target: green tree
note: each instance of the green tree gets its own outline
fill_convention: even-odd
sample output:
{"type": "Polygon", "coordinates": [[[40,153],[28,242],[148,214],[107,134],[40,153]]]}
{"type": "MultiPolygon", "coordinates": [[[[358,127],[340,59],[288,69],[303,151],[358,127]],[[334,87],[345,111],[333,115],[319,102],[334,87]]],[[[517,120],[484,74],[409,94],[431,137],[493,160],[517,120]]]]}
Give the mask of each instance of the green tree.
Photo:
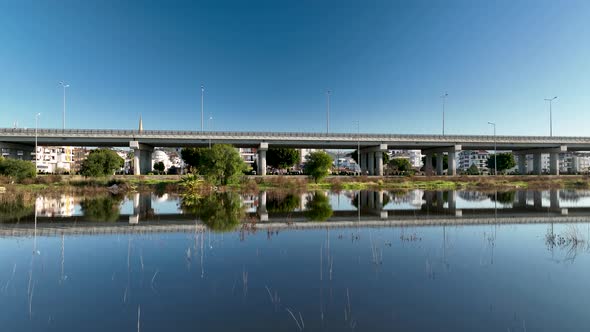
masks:
{"type": "Polygon", "coordinates": [[[91,177],[112,175],[116,171],[124,166],[124,159],[119,156],[115,151],[108,149],[96,149],[91,151],[86,159],[82,162],[81,169],[81,174],[85,176],[91,176],[91,177]]]}
{"type": "Polygon", "coordinates": [[[392,158],[388,164],[390,171],[403,174],[408,173],[412,171],[412,166],[408,159],[404,158],[392,158]]]}
{"type": "Polygon", "coordinates": [[[492,201],[497,201],[497,202],[506,204],[513,203],[515,200],[516,193],[513,191],[507,191],[503,192],[497,192],[493,194],[488,194],[488,196],[491,200],[492,201]]]}
{"type": "Polygon", "coordinates": [[[157,173],[162,174],[164,171],[165,170],[165,166],[163,162],[161,161],[155,163],[153,169],[154,167],[154,171],[159,172],[157,173]]]}
{"type": "Polygon", "coordinates": [[[330,204],[328,197],[324,193],[320,192],[314,192],[311,200],[306,203],[306,210],[304,214],[307,218],[313,221],[324,221],[331,217],[333,213],[333,210],[330,204]]]}
{"type": "Polygon", "coordinates": [[[190,167],[195,168],[197,168],[201,165],[199,164],[202,159],[202,156],[205,151],[209,149],[206,148],[183,148],[181,151],[181,157],[185,163],[186,164],[190,167]]]}
{"type": "Polygon", "coordinates": [[[122,199],[117,196],[103,196],[87,199],[86,197],[80,204],[83,215],[89,221],[110,222],[114,222],[118,220],[120,215],[120,206],[122,199]]]}
{"type": "Polygon", "coordinates": [[[0,175],[8,176],[16,180],[16,181],[20,181],[26,178],[33,178],[36,174],[35,164],[30,161],[4,158],[0,157],[0,175]]]}
{"type": "Polygon", "coordinates": [[[231,231],[235,229],[245,217],[245,209],[242,205],[240,196],[236,193],[232,192],[217,192],[203,197],[199,197],[192,195],[183,196],[181,207],[183,211],[195,214],[210,229],[214,231],[231,231]]]}
{"type": "Polygon", "coordinates": [[[297,208],[300,204],[300,196],[292,194],[282,195],[280,193],[277,195],[269,196],[267,200],[267,208],[268,212],[277,213],[286,213],[291,212],[297,208]]]}
{"type": "Polygon", "coordinates": [[[471,166],[467,169],[466,174],[469,175],[479,175],[480,173],[479,169],[475,164],[471,164],[471,166]]]}
{"type": "Polygon", "coordinates": [[[285,169],[291,167],[295,165],[300,161],[301,156],[299,150],[290,148],[269,148],[267,152],[267,164],[273,167],[280,169],[285,169]]]}
{"type": "Polygon", "coordinates": [[[329,174],[329,170],[332,165],[332,159],[326,152],[322,151],[317,151],[309,154],[306,158],[306,162],[305,166],[306,172],[310,177],[314,179],[315,183],[324,178],[329,174]]]}
{"type": "Polygon", "coordinates": [[[210,149],[205,149],[201,151],[201,156],[198,168],[199,173],[203,175],[210,183],[218,185],[226,185],[237,182],[239,178],[248,167],[237,151],[233,146],[226,144],[216,144],[210,149]]]}
{"type": "MultiPolygon", "coordinates": [[[[497,161],[497,172],[501,173],[508,169],[515,167],[516,164],[514,156],[512,153],[501,153],[496,155],[497,161]]],[[[495,159],[493,154],[490,154],[487,161],[487,166],[490,171],[494,170],[495,159]]]]}

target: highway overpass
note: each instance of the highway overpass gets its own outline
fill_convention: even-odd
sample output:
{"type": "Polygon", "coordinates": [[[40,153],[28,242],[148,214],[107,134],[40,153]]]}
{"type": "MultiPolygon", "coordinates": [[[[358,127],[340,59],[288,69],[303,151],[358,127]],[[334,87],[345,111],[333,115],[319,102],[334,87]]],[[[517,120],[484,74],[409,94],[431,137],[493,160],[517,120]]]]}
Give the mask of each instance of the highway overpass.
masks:
{"type": "MultiPolygon", "coordinates": [[[[412,149],[421,150],[426,155],[427,165],[435,153],[444,153],[449,155],[449,175],[456,175],[455,154],[461,150],[494,150],[512,151],[516,154],[525,155],[532,154],[534,174],[541,174],[541,154],[550,154],[550,168],[552,174],[558,174],[559,153],[569,151],[590,151],[590,137],[505,136],[477,135],[420,135],[349,133],[259,132],[229,132],[149,130],[49,129],[37,129],[6,128],[0,130],[0,145],[4,156],[24,156],[33,151],[35,143],[45,146],[131,147],[135,153],[135,175],[151,171],[151,162],[149,156],[155,147],[201,147],[219,143],[231,144],[237,147],[256,148],[259,155],[259,174],[265,175],[266,152],[269,147],[311,148],[324,149],[355,149],[360,146],[361,150],[361,166],[369,175],[383,175],[382,152],[391,149],[412,149]]],[[[442,158],[437,158],[436,173],[442,176],[443,170],[442,158]]],[[[519,158],[519,168],[522,172],[525,168],[524,158],[519,158]]],[[[427,168],[428,173],[435,171],[427,168]]]]}

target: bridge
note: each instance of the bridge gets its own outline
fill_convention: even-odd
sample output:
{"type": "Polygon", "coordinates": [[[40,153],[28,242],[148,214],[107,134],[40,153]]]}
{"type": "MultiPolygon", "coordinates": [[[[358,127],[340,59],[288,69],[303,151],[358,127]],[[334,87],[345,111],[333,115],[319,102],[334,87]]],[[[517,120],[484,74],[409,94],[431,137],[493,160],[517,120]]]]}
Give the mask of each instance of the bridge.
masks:
{"type": "MultiPolygon", "coordinates": [[[[22,158],[33,151],[36,142],[41,146],[129,147],[134,150],[134,159],[135,174],[144,174],[151,171],[151,153],[155,147],[204,147],[210,144],[223,143],[245,148],[257,148],[259,175],[266,175],[266,152],[269,147],[309,148],[324,149],[355,149],[360,146],[360,164],[363,171],[370,175],[383,176],[383,167],[382,152],[392,149],[403,149],[421,150],[426,157],[426,173],[443,175],[443,158],[436,158],[436,171],[431,167],[434,154],[448,154],[448,175],[456,175],[456,153],[462,150],[492,150],[511,151],[519,156],[533,155],[533,174],[542,174],[541,154],[550,154],[550,174],[559,175],[559,153],[570,151],[590,151],[590,137],[504,136],[480,135],[422,135],[347,133],[264,132],[178,131],[162,130],[41,129],[0,128],[0,147],[4,156],[22,158]]],[[[521,174],[526,174],[525,158],[518,158],[518,167],[521,174]]]]}

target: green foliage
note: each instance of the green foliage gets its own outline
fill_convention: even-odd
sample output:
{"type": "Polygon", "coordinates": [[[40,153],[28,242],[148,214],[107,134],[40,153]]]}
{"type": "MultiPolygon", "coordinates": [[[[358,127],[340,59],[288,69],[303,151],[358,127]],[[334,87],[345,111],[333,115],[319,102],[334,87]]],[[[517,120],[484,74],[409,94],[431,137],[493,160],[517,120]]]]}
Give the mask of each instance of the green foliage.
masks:
{"type": "Polygon", "coordinates": [[[160,162],[156,162],[153,167],[154,169],[154,171],[159,172],[157,173],[162,174],[164,172],[165,168],[165,166],[163,162],[161,160],[160,162]]]}
{"type": "Polygon", "coordinates": [[[513,203],[515,200],[516,193],[513,191],[507,191],[505,192],[497,192],[493,194],[488,194],[488,196],[492,201],[496,201],[500,203],[506,204],[513,203]]]}
{"type": "Polygon", "coordinates": [[[35,177],[36,173],[35,165],[33,162],[24,160],[10,159],[0,158],[0,175],[8,176],[18,181],[22,181],[23,179],[35,177]]]}
{"type": "Polygon", "coordinates": [[[196,174],[192,173],[190,173],[183,176],[182,175],[181,181],[181,185],[185,190],[188,193],[194,193],[202,189],[204,182],[200,176],[196,174]]]}
{"type": "Polygon", "coordinates": [[[111,175],[124,166],[124,159],[119,156],[115,151],[108,149],[97,149],[91,151],[87,158],[83,162],[81,168],[81,174],[84,176],[94,177],[111,175]]]}
{"type": "Polygon", "coordinates": [[[267,208],[268,212],[275,213],[287,213],[291,212],[300,206],[300,198],[298,195],[290,194],[285,195],[287,196],[281,197],[274,196],[267,199],[267,208]]]}
{"type": "Polygon", "coordinates": [[[110,196],[104,196],[89,198],[85,198],[80,204],[84,217],[89,221],[110,222],[114,222],[118,220],[120,213],[120,206],[122,199],[117,196],[110,196]]]}
{"type": "Polygon", "coordinates": [[[469,175],[479,175],[480,173],[479,169],[475,164],[471,164],[471,166],[467,169],[466,174],[469,175]]]}
{"type": "Polygon", "coordinates": [[[304,214],[306,218],[307,218],[313,221],[324,221],[331,217],[333,213],[328,197],[321,192],[315,192],[311,200],[306,203],[306,210],[304,214]]]}
{"type": "Polygon", "coordinates": [[[196,214],[208,228],[214,231],[232,231],[237,227],[245,216],[245,208],[242,206],[240,197],[237,193],[231,192],[217,192],[203,197],[189,196],[184,196],[181,205],[184,212],[196,214]]]}
{"type": "Polygon", "coordinates": [[[290,148],[269,148],[267,152],[267,164],[273,167],[281,169],[285,169],[291,167],[295,165],[299,162],[301,156],[299,150],[290,148]]]}
{"type": "Polygon", "coordinates": [[[34,214],[34,210],[35,206],[34,198],[26,198],[23,194],[9,195],[0,195],[0,222],[13,221],[19,221],[23,218],[34,214]]]}
{"type": "Polygon", "coordinates": [[[305,166],[306,174],[309,174],[310,177],[314,179],[315,183],[324,178],[329,174],[329,170],[332,165],[332,159],[326,152],[322,151],[317,151],[309,154],[306,158],[306,162],[305,166]]]}
{"type": "Polygon", "coordinates": [[[404,174],[408,173],[412,171],[412,167],[411,164],[408,159],[402,158],[394,158],[389,161],[388,167],[389,166],[390,171],[400,174],[404,174]]]}
{"type": "Polygon", "coordinates": [[[181,153],[186,163],[193,167],[199,174],[203,175],[208,182],[215,185],[226,185],[236,183],[239,178],[248,167],[234,147],[227,144],[217,144],[210,148],[197,148],[183,149],[181,153]]]}
{"type": "MultiPolygon", "coordinates": [[[[514,156],[512,153],[499,153],[501,154],[497,154],[497,171],[500,173],[508,169],[515,167],[516,164],[514,156]]],[[[488,168],[490,171],[494,170],[494,165],[495,161],[494,156],[492,153],[488,158],[487,163],[488,168]]]]}

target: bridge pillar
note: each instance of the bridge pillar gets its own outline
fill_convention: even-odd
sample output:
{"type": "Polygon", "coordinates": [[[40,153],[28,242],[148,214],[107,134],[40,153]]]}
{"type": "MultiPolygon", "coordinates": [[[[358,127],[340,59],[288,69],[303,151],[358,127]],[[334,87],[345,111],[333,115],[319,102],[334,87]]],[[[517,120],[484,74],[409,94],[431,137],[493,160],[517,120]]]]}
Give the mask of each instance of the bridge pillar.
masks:
{"type": "Polygon", "coordinates": [[[541,153],[534,153],[533,156],[533,174],[537,175],[541,175],[542,173],[542,157],[541,153]]]}
{"type": "Polygon", "coordinates": [[[444,162],[443,164],[444,154],[441,152],[437,154],[436,163],[436,171],[439,176],[444,174],[444,162]]]}
{"type": "Polygon", "coordinates": [[[456,194],[457,194],[455,190],[451,190],[447,192],[448,194],[447,198],[448,202],[448,209],[452,211],[455,211],[456,209],[456,194]]]}
{"type": "Polygon", "coordinates": [[[550,191],[550,209],[553,210],[559,210],[560,208],[559,195],[559,191],[555,189],[551,190],[550,191]]]}
{"type": "Polygon", "coordinates": [[[550,174],[553,175],[559,175],[559,154],[557,153],[550,153],[550,174]]]}
{"type": "Polygon", "coordinates": [[[534,191],[533,196],[533,206],[536,208],[542,208],[542,192],[538,191],[534,191]]]}
{"type": "Polygon", "coordinates": [[[425,163],[424,167],[425,175],[431,176],[432,174],[433,176],[433,167],[432,162],[433,154],[431,153],[426,153],[425,158],[425,163]]]}
{"type": "Polygon", "coordinates": [[[264,191],[260,191],[262,192],[259,192],[258,202],[258,206],[257,210],[260,221],[264,222],[269,220],[269,217],[267,209],[267,193],[264,191]]]}
{"type": "Polygon", "coordinates": [[[376,174],[374,175],[382,176],[384,175],[383,166],[383,152],[377,151],[379,152],[375,152],[376,166],[376,174]]]}
{"type": "Polygon", "coordinates": [[[452,151],[448,153],[448,170],[447,174],[452,176],[457,175],[456,166],[456,161],[455,156],[456,158],[456,153],[453,151],[452,151]]]}
{"type": "Polygon", "coordinates": [[[266,153],[268,149],[268,143],[262,142],[259,146],[257,152],[258,150],[258,174],[264,176],[266,175],[267,164],[266,161],[266,153]]]}
{"type": "Polygon", "coordinates": [[[368,171],[369,175],[375,175],[375,153],[373,152],[369,152],[367,153],[368,157],[368,171]]]}
{"type": "Polygon", "coordinates": [[[525,154],[519,154],[518,156],[517,154],[518,162],[518,172],[522,175],[523,175],[527,174],[526,161],[527,155],[525,154]]]}
{"type": "Polygon", "coordinates": [[[137,141],[130,141],[130,147],[134,152],[134,175],[146,174],[152,171],[152,157],[153,147],[145,144],[140,143],[137,141]]]}

